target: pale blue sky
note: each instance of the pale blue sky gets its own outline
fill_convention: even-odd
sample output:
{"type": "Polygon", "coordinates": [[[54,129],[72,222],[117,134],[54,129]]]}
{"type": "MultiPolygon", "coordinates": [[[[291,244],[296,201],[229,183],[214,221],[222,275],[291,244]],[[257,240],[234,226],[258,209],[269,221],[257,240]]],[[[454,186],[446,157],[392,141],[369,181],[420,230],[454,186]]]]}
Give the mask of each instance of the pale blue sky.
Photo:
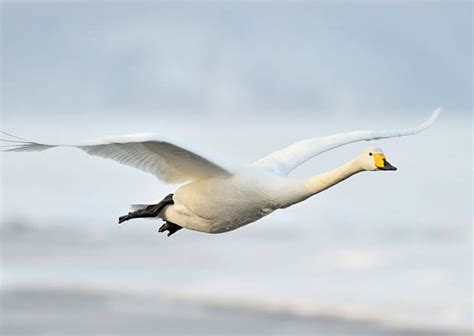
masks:
{"type": "MultiPolygon", "coordinates": [[[[214,236],[183,230],[171,240],[158,235],[148,263],[153,267],[143,267],[143,257],[131,258],[127,269],[120,254],[115,265],[128,276],[106,275],[111,267],[76,268],[74,262],[63,266],[52,259],[55,268],[30,269],[41,260],[36,258],[23,271],[14,262],[9,279],[17,286],[19,280],[33,283],[66,281],[59,268],[84,286],[125,280],[127,288],[142,288],[145,280],[168,291],[171,282],[177,289],[190,272],[198,279],[189,290],[254,298],[261,297],[322,300],[341,307],[360,302],[377,312],[387,312],[388,321],[400,311],[445,326],[467,326],[471,324],[472,212],[472,3],[464,2],[320,3],[298,2],[193,3],[89,1],[69,2],[2,2],[2,129],[36,141],[70,143],[99,136],[150,131],[179,141],[228,163],[246,164],[297,140],[351,130],[411,127],[427,118],[436,107],[443,106],[443,113],[433,127],[416,136],[348,145],[315,158],[294,172],[300,178],[324,172],[352,159],[368,145],[381,147],[398,172],[363,173],[308,200],[234,232],[214,236]],[[336,269],[342,255],[369,261],[358,268],[336,269]],[[151,268],[158,276],[150,278],[151,268]]],[[[27,226],[42,232],[52,226],[70,237],[87,231],[99,245],[114,234],[138,251],[144,236],[156,235],[158,222],[140,220],[118,228],[117,217],[129,211],[129,205],[161,198],[175,189],[150,175],[64,147],[39,153],[8,153],[2,156],[2,224],[27,226]]],[[[97,260],[111,251],[98,249],[97,260]]]]}
{"type": "Polygon", "coordinates": [[[2,9],[2,29],[3,101],[4,113],[67,113],[116,113],[125,111],[172,111],[185,114],[241,115],[255,113],[286,116],[301,113],[356,115],[387,112],[416,113],[442,106],[451,113],[471,110],[472,76],[472,4],[468,2],[449,3],[407,2],[378,4],[372,3],[188,3],[131,2],[19,3],[6,2],[2,9]]]}

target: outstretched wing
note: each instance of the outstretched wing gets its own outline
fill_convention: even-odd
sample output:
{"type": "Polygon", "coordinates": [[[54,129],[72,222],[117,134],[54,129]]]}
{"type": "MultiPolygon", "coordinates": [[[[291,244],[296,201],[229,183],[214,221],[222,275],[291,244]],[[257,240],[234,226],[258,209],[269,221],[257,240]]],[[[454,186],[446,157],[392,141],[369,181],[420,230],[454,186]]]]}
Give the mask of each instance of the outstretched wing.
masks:
{"type": "Polygon", "coordinates": [[[2,132],[11,139],[1,139],[0,141],[7,144],[5,151],[17,152],[32,151],[43,151],[58,146],[76,147],[91,155],[113,160],[125,165],[133,167],[152,174],[167,183],[182,183],[195,180],[200,180],[220,176],[230,176],[231,174],[228,170],[198,154],[165,140],[159,139],[155,134],[145,134],[127,135],[115,137],[106,137],[92,144],[76,145],[56,145],[37,143],[2,132]]]}
{"type": "Polygon", "coordinates": [[[282,175],[286,175],[305,162],[318,155],[327,151],[353,142],[375,140],[379,139],[412,135],[422,131],[431,125],[436,119],[441,112],[441,108],[437,108],[432,114],[430,118],[420,125],[414,128],[394,130],[374,131],[356,131],[344,133],[323,137],[304,140],[295,143],[285,148],[270,154],[254,163],[256,165],[267,167],[282,175]]]}

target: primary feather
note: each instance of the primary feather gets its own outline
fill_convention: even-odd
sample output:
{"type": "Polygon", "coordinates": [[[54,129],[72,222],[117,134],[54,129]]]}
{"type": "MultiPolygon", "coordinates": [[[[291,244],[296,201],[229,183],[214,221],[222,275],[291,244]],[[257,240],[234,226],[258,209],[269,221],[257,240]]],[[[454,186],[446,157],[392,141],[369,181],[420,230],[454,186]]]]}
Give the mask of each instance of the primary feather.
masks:
{"type": "Polygon", "coordinates": [[[379,139],[405,136],[418,133],[430,126],[436,119],[442,110],[438,107],[432,114],[430,118],[417,127],[406,129],[375,131],[355,131],[328,136],[304,140],[300,141],[280,150],[274,152],[255,162],[255,165],[266,167],[282,175],[287,175],[293,170],[305,162],[318,155],[327,151],[353,142],[375,140],[379,139]]]}
{"type": "MultiPolygon", "coordinates": [[[[179,183],[221,176],[230,176],[231,174],[228,170],[217,164],[194,152],[164,140],[153,134],[138,134],[104,138],[94,143],[83,145],[57,145],[45,144],[24,140],[2,140],[9,142],[11,146],[5,151],[24,152],[43,151],[55,147],[63,146],[78,148],[91,155],[113,160],[122,164],[136,168],[154,175],[164,182],[169,183],[179,183]]],[[[10,135],[2,131],[6,135],[10,135]]]]}

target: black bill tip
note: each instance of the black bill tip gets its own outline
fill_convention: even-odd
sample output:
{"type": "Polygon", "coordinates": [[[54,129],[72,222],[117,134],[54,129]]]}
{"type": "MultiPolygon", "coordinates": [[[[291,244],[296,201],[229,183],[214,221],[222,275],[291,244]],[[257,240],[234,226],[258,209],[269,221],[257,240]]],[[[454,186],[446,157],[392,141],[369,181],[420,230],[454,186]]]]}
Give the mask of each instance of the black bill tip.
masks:
{"type": "Polygon", "coordinates": [[[392,171],[396,171],[397,169],[396,167],[391,165],[388,161],[385,160],[387,159],[383,159],[384,167],[379,169],[382,169],[380,170],[392,171]]]}

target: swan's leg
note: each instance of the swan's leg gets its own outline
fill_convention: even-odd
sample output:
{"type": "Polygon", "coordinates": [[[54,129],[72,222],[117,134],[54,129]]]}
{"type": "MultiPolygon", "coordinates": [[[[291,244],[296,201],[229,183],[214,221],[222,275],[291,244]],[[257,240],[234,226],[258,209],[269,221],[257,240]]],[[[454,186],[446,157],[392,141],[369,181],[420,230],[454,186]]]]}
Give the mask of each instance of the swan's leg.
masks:
{"type": "Polygon", "coordinates": [[[168,194],[162,201],[157,204],[150,205],[145,208],[130,212],[126,215],[119,217],[119,223],[132,219],[137,218],[143,218],[154,217],[158,216],[161,211],[168,205],[174,204],[173,198],[173,194],[168,194]]]}
{"type": "Polygon", "coordinates": [[[168,221],[160,227],[159,232],[169,231],[168,232],[168,237],[170,236],[181,229],[182,229],[182,227],[174,223],[168,221]]]}

